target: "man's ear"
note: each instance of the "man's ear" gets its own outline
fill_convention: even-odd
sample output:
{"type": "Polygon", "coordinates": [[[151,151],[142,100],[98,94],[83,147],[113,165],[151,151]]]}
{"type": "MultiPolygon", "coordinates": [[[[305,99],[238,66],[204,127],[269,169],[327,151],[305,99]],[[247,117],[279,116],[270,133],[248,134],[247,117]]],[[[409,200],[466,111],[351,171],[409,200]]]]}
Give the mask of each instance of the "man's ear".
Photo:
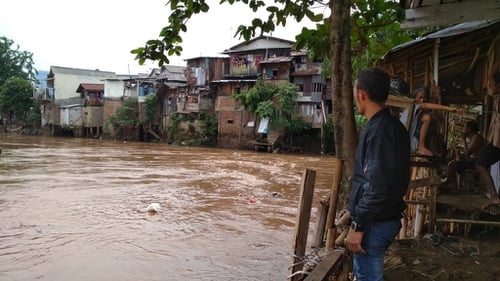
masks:
{"type": "Polygon", "coordinates": [[[368,99],[368,95],[366,91],[364,90],[358,90],[358,92],[360,100],[364,100],[368,99]]]}

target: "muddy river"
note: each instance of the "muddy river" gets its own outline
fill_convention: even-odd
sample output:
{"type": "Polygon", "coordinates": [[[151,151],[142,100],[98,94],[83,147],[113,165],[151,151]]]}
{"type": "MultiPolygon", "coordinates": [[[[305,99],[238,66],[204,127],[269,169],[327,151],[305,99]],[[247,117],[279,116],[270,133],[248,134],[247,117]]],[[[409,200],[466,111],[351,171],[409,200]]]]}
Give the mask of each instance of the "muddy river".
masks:
{"type": "Polygon", "coordinates": [[[317,171],[313,210],[309,237],[314,236],[314,221],[319,200],[327,198],[333,175],[334,158],[330,156],[310,155],[290,155],[245,151],[170,146],[165,144],[141,143],[71,138],[35,137],[0,134],[0,281],[33,280],[67,281],[92,280],[104,281],[193,280],[286,280],[291,254],[301,178],[306,167],[317,171]],[[159,203],[161,207],[155,215],[146,210],[151,203],[159,203]]]}

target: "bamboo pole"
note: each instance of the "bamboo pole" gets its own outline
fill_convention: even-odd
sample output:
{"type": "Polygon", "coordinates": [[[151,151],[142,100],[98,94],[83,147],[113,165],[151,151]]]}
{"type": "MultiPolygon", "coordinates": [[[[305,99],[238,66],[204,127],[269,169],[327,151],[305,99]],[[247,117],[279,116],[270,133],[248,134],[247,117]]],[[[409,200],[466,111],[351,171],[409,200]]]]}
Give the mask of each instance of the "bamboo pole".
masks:
{"type": "MultiPolygon", "coordinates": [[[[402,219],[402,227],[399,234],[399,239],[403,239],[407,237],[408,237],[408,233],[411,231],[412,233],[412,229],[409,224],[414,221],[413,214],[414,206],[412,205],[408,205],[406,212],[406,216],[402,219]]],[[[405,196],[405,200],[410,201],[414,200],[414,188],[409,188],[405,196]]],[[[410,180],[414,180],[415,179],[417,175],[417,171],[418,167],[412,167],[411,170],[410,180]]]]}
{"type": "Polygon", "coordinates": [[[437,222],[459,223],[472,224],[476,224],[491,225],[500,226],[500,221],[487,221],[479,220],[463,219],[443,218],[437,218],[436,221],[437,222]]]}
{"type": "Polygon", "coordinates": [[[330,202],[329,206],[327,220],[326,222],[327,236],[325,248],[331,249],[335,247],[335,240],[337,235],[336,230],[334,223],[337,211],[338,198],[339,190],[341,182],[343,166],[343,160],[337,159],[335,169],[332,188],[330,198],[330,202]]]}
{"type": "Polygon", "coordinates": [[[347,236],[349,229],[350,228],[346,228],[339,234],[335,241],[335,245],[343,247],[345,242],[344,240],[347,236]]]}
{"type": "Polygon", "coordinates": [[[435,229],[436,215],[436,210],[437,194],[437,190],[438,186],[432,186],[431,189],[431,193],[428,207],[429,209],[429,227],[428,232],[430,233],[434,233],[435,229]]]}

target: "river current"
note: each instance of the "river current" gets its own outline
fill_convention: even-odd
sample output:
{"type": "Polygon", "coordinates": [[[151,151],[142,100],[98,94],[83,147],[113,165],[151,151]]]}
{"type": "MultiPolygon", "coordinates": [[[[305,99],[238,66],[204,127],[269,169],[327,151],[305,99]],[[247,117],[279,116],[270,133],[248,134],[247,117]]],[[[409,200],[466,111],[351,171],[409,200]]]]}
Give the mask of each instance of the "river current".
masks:
{"type": "Polygon", "coordinates": [[[34,280],[67,281],[93,280],[100,281],[195,280],[286,280],[290,259],[302,177],[305,169],[317,170],[315,192],[309,237],[313,237],[317,208],[320,200],[328,197],[332,182],[335,158],[330,156],[310,155],[291,155],[207,148],[180,147],[154,143],[118,142],[110,140],[22,136],[13,134],[0,134],[0,281],[34,280]],[[159,203],[161,207],[158,213],[147,212],[150,203],[159,203]]]}

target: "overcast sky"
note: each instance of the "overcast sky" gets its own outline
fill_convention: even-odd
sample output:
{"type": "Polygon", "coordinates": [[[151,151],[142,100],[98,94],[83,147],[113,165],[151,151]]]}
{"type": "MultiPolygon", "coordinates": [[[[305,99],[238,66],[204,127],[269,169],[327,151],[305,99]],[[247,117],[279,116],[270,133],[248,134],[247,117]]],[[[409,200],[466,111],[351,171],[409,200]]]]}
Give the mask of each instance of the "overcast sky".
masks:
{"type": "MultiPolygon", "coordinates": [[[[167,23],[169,8],[165,6],[166,0],[83,0],[79,1],[63,0],[0,0],[0,35],[11,39],[20,46],[20,50],[32,52],[37,70],[49,70],[51,66],[56,66],[111,71],[121,74],[144,72],[148,72],[153,67],[157,67],[156,63],[150,62],[141,67],[129,51],[143,46],[148,39],[156,39],[160,31],[167,23]]],[[[187,33],[183,33],[183,52],[181,56],[171,58],[171,65],[185,65],[185,59],[201,56],[215,56],[242,41],[232,36],[239,24],[248,24],[256,15],[243,5],[217,5],[218,1],[213,0],[208,14],[198,15],[189,21],[187,33]]],[[[286,27],[274,31],[272,36],[293,41],[303,26],[314,28],[315,24],[309,22],[297,23],[289,20],[286,27]]]]}

